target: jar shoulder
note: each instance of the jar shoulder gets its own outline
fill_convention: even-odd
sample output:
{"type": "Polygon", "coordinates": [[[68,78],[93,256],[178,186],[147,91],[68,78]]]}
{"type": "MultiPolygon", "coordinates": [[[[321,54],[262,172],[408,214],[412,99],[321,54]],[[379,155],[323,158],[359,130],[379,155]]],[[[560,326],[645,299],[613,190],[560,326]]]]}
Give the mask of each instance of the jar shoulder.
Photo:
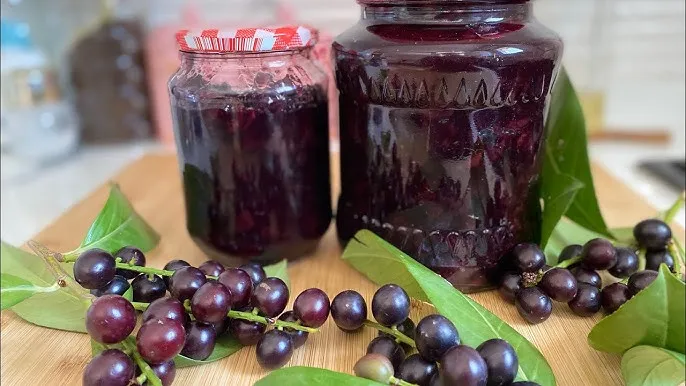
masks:
{"type": "Polygon", "coordinates": [[[383,58],[391,62],[397,61],[405,63],[427,56],[456,54],[461,56],[482,58],[489,56],[494,58],[516,60],[534,57],[558,60],[562,56],[563,43],[559,35],[538,21],[534,19],[524,24],[509,24],[505,23],[484,25],[418,24],[380,23],[366,22],[362,20],[335,38],[333,46],[335,52],[366,58],[383,58]]]}

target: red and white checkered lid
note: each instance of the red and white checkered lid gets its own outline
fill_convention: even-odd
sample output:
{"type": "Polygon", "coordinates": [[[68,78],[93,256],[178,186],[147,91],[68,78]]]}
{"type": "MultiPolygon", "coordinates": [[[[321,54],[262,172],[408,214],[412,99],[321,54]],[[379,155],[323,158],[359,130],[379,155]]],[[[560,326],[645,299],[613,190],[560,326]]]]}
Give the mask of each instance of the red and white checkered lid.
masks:
{"type": "Polygon", "coordinates": [[[257,52],[290,50],[312,46],[316,43],[317,33],[315,29],[303,26],[285,26],[274,28],[251,28],[227,29],[181,30],[175,34],[180,51],[213,53],[232,52],[257,52]]]}

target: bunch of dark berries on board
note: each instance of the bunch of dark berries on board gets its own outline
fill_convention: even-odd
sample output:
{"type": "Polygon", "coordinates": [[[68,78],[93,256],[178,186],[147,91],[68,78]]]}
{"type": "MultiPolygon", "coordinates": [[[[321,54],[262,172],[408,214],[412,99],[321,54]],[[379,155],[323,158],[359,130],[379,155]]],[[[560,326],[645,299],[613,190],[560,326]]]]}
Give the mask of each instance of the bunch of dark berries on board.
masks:
{"type": "Polygon", "coordinates": [[[558,258],[558,264],[553,267],[546,266],[546,258],[542,250],[535,244],[527,243],[517,244],[509,254],[505,263],[507,271],[502,277],[499,289],[501,296],[507,301],[515,304],[520,315],[531,324],[541,323],[549,317],[552,311],[552,301],[567,303],[570,309],[576,314],[582,316],[592,316],[603,308],[607,314],[613,313],[636,294],[647,287],[657,278],[659,265],[664,264],[673,272],[675,268],[674,258],[667,249],[672,241],[672,231],[666,222],[655,219],[640,221],[634,228],[633,232],[636,242],[635,246],[616,246],[606,239],[598,238],[590,240],[584,245],[569,245],[562,250],[558,258]],[[620,280],[604,286],[599,271],[606,271],[614,277],[620,280]],[[639,270],[640,260],[645,258],[645,270],[639,270]]]}
{"type": "Polygon", "coordinates": [[[211,356],[217,340],[228,333],[244,346],[256,346],[257,360],[262,367],[269,369],[281,367],[289,361],[294,351],[305,343],[310,332],[314,332],[328,319],[330,304],[328,296],[320,289],[312,288],[304,291],[296,297],[292,310],[284,312],[289,300],[289,288],[279,277],[268,277],[260,265],[252,263],[236,268],[226,268],[215,261],[208,261],[196,268],[182,260],[172,260],[161,270],[145,267],[145,257],[140,250],[128,246],[113,255],[99,249],[88,250],[80,255],[73,266],[76,281],[98,297],[91,304],[86,316],[86,327],[93,340],[104,346],[105,350],[93,358],[84,371],[83,385],[115,385],[147,384],[144,369],[154,372],[165,386],[172,384],[175,373],[174,359],[178,354],[200,362],[211,356]],[[135,336],[131,336],[137,324],[136,310],[142,311],[141,325],[135,336]],[[127,300],[123,295],[133,286],[133,301],[127,300]]]}
{"type": "Polygon", "coordinates": [[[514,348],[507,342],[501,339],[488,340],[475,349],[461,343],[458,331],[454,324],[443,316],[436,314],[426,316],[416,324],[409,317],[411,303],[408,295],[399,285],[387,284],[378,289],[372,299],[371,310],[376,323],[367,319],[367,304],[361,294],[352,290],[344,291],[335,296],[331,304],[331,315],[337,326],[347,332],[354,332],[366,326],[379,329],[378,336],[369,343],[365,355],[360,358],[354,367],[355,375],[382,383],[394,385],[445,386],[471,385],[484,386],[490,385],[535,386],[535,382],[514,382],[518,368],[518,359],[514,348]]]}

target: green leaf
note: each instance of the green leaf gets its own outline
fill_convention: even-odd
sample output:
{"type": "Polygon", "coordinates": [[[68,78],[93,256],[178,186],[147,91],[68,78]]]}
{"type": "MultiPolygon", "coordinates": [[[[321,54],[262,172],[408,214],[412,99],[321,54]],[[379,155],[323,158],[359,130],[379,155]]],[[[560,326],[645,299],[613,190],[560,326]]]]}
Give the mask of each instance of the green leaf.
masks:
{"type": "Polygon", "coordinates": [[[85,238],[78,249],[67,254],[72,259],[83,251],[93,248],[99,248],[113,253],[125,246],[133,245],[144,252],[151,250],[156,246],[159,240],[159,236],[143,219],[133,208],[116,184],[112,184],[108,200],[90,227],[85,238]]]}
{"type": "Polygon", "coordinates": [[[557,173],[554,171],[543,172],[541,184],[541,198],[543,201],[543,209],[541,231],[541,239],[540,243],[542,247],[546,246],[550,237],[559,221],[568,210],[573,202],[577,194],[583,187],[582,183],[570,176],[557,173]]]}
{"type": "MultiPolygon", "coordinates": [[[[546,126],[547,137],[546,142],[546,156],[543,162],[542,187],[544,183],[549,187],[557,185],[556,180],[566,178],[561,176],[572,177],[583,185],[578,191],[565,214],[569,219],[588,229],[609,237],[611,236],[600,210],[595,192],[588,154],[585,122],[583,112],[574,88],[564,68],[559,73],[552,95],[550,112],[547,119],[546,126]]],[[[546,191],[542,191],[541,197],[545,196],[546,191]]]]}
{"type": "MultiPolygon", "coordinates": [[[[52,292],[38,293],[20,303],[13,306],[12,310],[23,319],[35,324],[42,326],[70,331],[85,332],[85,314],[89,306],[87,299],[88,292],[70,279],[68,283],[74,292],[63,289],[52,292]],[[77,296],[78,293],[82,293],[84,297],[77,296]]],[[[35,286],[46,287],[52,286],[56,279],[47,266],[44,260],[35,255],[5,243],[1,241],[0,248],[0,270],[3,274],[7,274],[19,277],[35,286]]],[[[63,268],[70,269],[69,265],[61,264],[63,268]]]]}
{"type": "Polygon", "coordinates": [[[49,287],[37,286],[28,281],[16,276],[10,274],[2,273],[0,275],[0,297],[1,309],[5,309],[13,306],[25,300],[38,293],[45,293],[57,291],[60,287],[56,282],[49,287]]]}
{"type": "Polygon", "coordinates": [[[439,312],[453,322],[459,330],[463,343],[475,347],[488,339],[499,338],[506,340],[515,348],[519,359],[518,379],[534,381],[544,386],[555,385],[555,378],[551,368],[537,348],[503,321],[482,306],[460,292],[444,279],[408,256],[368,230],[361,230],[354,237],[343,252],[343,259],[378,285],[394,283],[403,287],[411,297],[431,302],[439,312]]]}
{"type": "Polygon", "coordinates": [[[686,379],[686,371],[684,354],[650,346],[638,346],[629,350],[623,355],[621,364],[622,374],[627,386],[674,386],[682,384],[686,379]]]}
{"type": "Polygon", "coordinates": [[[635,346],[642,345],[648,345],[684,353],[686,348],[686,332],[684,328],[686,315],[685,289],[686,284],[674,276],[663,264],[657,277],[653,283],[633,297],[615,312],[601,320],[590,332],[588,336],[589,344],[597,350],[614,353],[622,353],[635,346]]]}
{"type": "Polygon", "coordinates": [[[227,333],[223,335],[216,340],[215,346],[213,351],[208,358],[202,361],[191,359],[181,355],[177,355],[174,360],[175,364],[177,368],[188,367],[206,364],[212,362],[216,361],[229,356],[240,350],[243,346],[227,333]]]}
{"type": "Polygon", "coordinates": [[[263,267],[268,278],[269,277],[277,277],[283,280],[289,289],[291,288],[291,285],[287,269],[287,261],[285,259],[277,263],[263,267]]]}
{"type": "Polygon", "coordinates": [[[356,386],[380,386],[384,384],[343,373],[313,367],[295,366],[273,371],[265,377],[256,382],[253,386],[300,386],[304,385],[311,386],[331,386],[335,385],[356,386]]]}
{"type": "Polygon", "coordinates": [[[125,292],[122,296],[128,300],[131,301],[133,301],[133,289],[131,285],[125,292]]]}

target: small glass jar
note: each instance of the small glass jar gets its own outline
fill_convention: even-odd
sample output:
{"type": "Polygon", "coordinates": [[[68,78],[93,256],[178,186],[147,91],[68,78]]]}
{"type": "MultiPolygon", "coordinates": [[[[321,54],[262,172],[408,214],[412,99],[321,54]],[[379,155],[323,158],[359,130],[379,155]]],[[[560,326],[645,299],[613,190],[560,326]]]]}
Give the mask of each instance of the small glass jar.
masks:
{"type": "Polygon", "coordinates": [[[461,291],[486,289],[500,259],[518,242],[538,240],[540,225],[540,207],[537,190],[544,140],[544,125],[552,85],[558,71],[563,44],[557,35],[536,21],[532,14],[532,4],[527,0],[358,0],[362,7],[362,19],[334,41],[336,83],[339,90],[341,165],[341,191],[336,218],[339,237],[344,241],[350,239],[358,229],[369,228],[447,279],[461,291]]]}
{"type": "Polygon", "coordinates": [[[327,77],[309,56],[316,39],[315,31],[302,27],[284,27],[275,29],[259,29],[180,31],[177,35],[181,60],[180,68],[168,81],[178,158],[183,178],[188,231],[197,244],[209,255],[227,264],[235,265],[251,260],[266,264],[286,258],[291,259],[312,251],[328,227],[332,216],[330,190],[327,91],[327,77]]]}

